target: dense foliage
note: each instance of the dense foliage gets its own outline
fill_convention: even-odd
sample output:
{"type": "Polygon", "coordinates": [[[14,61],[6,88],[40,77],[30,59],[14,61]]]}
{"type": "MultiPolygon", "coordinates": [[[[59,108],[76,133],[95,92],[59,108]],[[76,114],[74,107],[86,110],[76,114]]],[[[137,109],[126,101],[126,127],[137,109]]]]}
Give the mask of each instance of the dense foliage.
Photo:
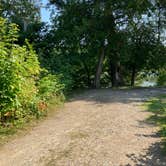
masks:
{"type": "Polygon", "coordinates": [[[6,19],[0,18],[0,103],[1,123],[3,124],[7,121],[13,121],[19,119],[19,120],[25,117],[34,115],[38,116],[43,113],[41,111],[46,111],[47,107],[47,102],[53,97],[60,97],[65,86],[60,82],[60,78],[58,76],[49,74],[43,69],[41,69],[37,56],[31,45],[26,41],[26,45],[20,46],[16,43],[18,39],[18,29],[16,24],[12,23],[8,23],[6,19]]]}
{"type": "Polygon", "coordinates": [[[42,42],[48,46],[44,47],[43,46],[41,63],[54,72],[61,72],[68,73],[71,77],[73,81],[73,87],[87,87],[114,86],[129,85],[134,86],[135,80],[137,76],[141,72],[155,71],[157,73],[166,63],[165,31],[164,32],[165,22],[163,18],[166,16],[166,4],[161,1],[152,1],[146,0],[136,1],[130,0],[124,1],[120,0],[88,1],[79,1],[75,0],[67,1],[63,0],[57,1],[51,0],[50,2],[57,7],[56,10],[56,15],[52,17],[52,26],[50,31],[45,36],[42,42]]]}

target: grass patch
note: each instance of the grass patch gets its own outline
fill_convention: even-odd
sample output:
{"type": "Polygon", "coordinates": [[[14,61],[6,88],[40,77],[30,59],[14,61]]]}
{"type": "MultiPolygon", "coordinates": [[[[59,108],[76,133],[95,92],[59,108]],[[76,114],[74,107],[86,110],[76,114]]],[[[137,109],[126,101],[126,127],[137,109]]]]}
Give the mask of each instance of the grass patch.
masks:
{"type": "Polygon", "coordinates": [[[159,126],[160,128],[160,132],[159,132],[161,137],[162,137],[164,148],[165,153],[166,151],[166,95],[160,95],[162,96],[157,96],[159,97],[154,98],[147,103],[148,112],[149,111],[153,113],[148,119],[148,121],[153,123],[159,126]]]}

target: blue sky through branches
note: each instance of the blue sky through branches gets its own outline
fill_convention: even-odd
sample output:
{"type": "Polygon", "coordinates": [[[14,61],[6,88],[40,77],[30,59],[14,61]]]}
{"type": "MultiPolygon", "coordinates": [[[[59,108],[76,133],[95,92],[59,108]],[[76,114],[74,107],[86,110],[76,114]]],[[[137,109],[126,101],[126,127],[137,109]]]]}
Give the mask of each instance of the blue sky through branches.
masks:
{"type": "MultiPolygon", "coordinates": [[[[50,10],[42,7],[41,10],[41,17],[42,21],[50,23],[50,20],[49,20],[51,12],[49,11],[50,10]]],[[[45,7],[48,2],[48,0],[42,0],[43,7],[44,5],[45,7]]]]}

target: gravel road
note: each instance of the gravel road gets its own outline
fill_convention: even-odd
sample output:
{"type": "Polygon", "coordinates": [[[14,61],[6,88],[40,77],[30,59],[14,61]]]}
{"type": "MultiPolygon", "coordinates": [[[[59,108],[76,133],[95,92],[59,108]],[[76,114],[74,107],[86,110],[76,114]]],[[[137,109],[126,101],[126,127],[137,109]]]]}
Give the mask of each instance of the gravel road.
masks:
{"type": "Polygon", "coordinates": [[[31,130],[28,134],[15,139],[6,144],[0,148],[0,166],[166,166],[166,157],[163,156],[160,149],[161,141],[157,133],[159,129],[155,126],[147,122],[146,119],[152,114],[146,110],[140,105],[150,97],[165,93],[166,93],[166,89],[162,88],[143,88],[145,89],[121,90],[102,89],[100,90],[89,90],[74,96],[70,101],[65,104],[64,108],[60,111],[56,112],[31,130]]]}

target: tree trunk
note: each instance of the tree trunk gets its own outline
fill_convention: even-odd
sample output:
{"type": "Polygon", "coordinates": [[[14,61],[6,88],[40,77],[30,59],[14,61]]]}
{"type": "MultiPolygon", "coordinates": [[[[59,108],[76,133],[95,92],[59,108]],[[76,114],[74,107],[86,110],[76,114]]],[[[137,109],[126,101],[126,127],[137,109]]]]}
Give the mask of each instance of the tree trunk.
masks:
{"type": "Polygon", "coordinates": [[[90,74],[90,68],[89,70],[88,66],[85,61],[83,61],[83,65],[86,73],[87,75],[87,86],[90,87],[91,87],[91,83],[90,74]]]}
{"type": "Polygon", "coordinates": [[[27,30],[28,24],[25,18],[23,21],[23,29],[25,33],[27,30]]]}
{"type": "Polygon", "coordinates": [[[111,79],[112,87],[116,87],[117,85],[117,81],[116,76],[117,78],[116,69],[116,65],[114,63],[110,62],[110,67],[111,79]]]}
{"type": "Polygon", "coordinates": [[[111,78],[112,87],[115,87],[122,86],[124,83],[121,73],[121,68],[119,60],[118,62],[112,62],[111,60],[110,64],[110,68],[111,78]]]}
{"type": "Polygon", "coordinates": [[[104,47],[102,47],[101,52],[98,63],[96,71],[95,80],[94,84],[95,88],[100,88],[100,79],[102,71],[104,56],[105,58],[105,52],[104,47]]]}
{"type": "Polygon", "coordinates": [[[134,87],[135,83],[136,70],[135,66],[132,67],[131,82],[131,86],[134,87]]]}

